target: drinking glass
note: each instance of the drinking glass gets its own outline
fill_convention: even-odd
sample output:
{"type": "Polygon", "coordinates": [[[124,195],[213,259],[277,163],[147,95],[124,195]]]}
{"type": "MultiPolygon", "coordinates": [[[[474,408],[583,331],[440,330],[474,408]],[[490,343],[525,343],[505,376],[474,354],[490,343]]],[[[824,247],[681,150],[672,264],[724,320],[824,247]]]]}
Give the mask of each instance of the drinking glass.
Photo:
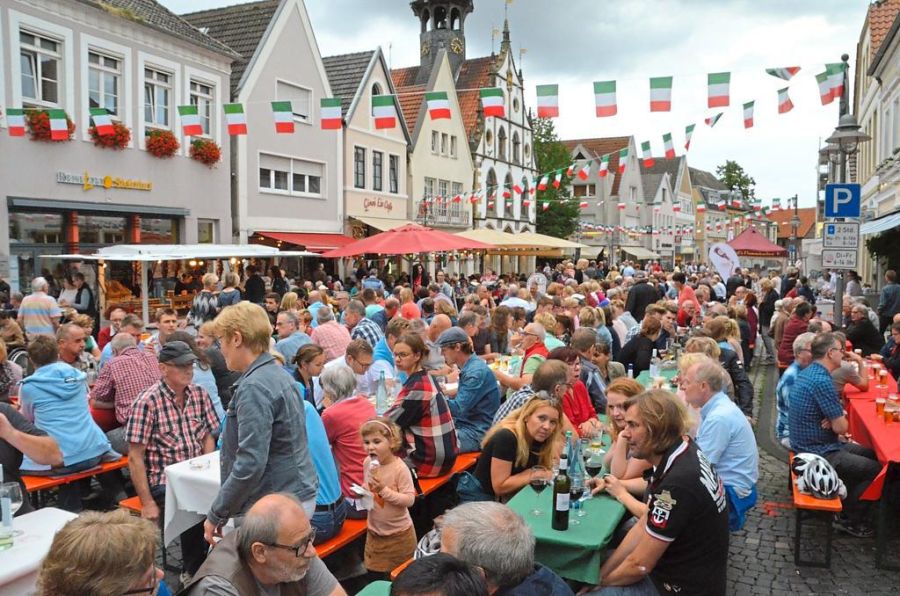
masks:
{"type": "MultiPolygon", "coordinates": [[[[531,476],[530,485],[537,495],[539,496],[550,483],[547,477],[547,468],[543,466],[535,466],[531,468],[531,476]]],[[[543,511],[540,509],[539,498],[535,508],[531,513],[536,516],[543,515],[543,511]]]]}
{"type": "MultiPolygon", "coordinates": [[[[585,484],[585,479],[581,476],[575,476],[570,479],[570,502],[573,508],[577,510],[576,517],[583,517],[587,514],[584,511],[582,504],[585,499],[585,493],[589,493],[590,489],[585,484]]],[[[579,525],[579,520],[570,518],[570,524],[579,525]]]]}
{"type": "MultiPolygon", "coordinates": [[[[14,482],[0,484],[0,503],[7,499],[10,501],[10,515],[14,516],[16,512],[20,509],[23,503],[23,495],[20,484],[14,482]]],[[[12,519],[8,520],[3,519],[0,523],[7,524],[10,528],[12,525],[12,519]]],[[[24,532],[20,530],[11,532],[13,536],[20,535],[24,532]]],[[[0,533],[2,533],[2,528],[0,528],[0,533]]]]}

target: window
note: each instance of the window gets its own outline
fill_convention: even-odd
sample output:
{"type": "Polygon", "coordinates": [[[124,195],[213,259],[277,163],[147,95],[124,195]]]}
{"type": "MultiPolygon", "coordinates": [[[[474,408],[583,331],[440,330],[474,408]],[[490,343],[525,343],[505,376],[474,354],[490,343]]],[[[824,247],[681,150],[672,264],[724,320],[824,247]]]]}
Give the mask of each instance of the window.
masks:
{"type": "Polygon", "coordinates": [[[434,197],[435,191],[435,186],[436,180],[433,178],[427,178],[427,176],[424,180],[425,192],[425,197],[428,198],[434,197]]]}
{"type": "Polygon", "coordinates": [[[174,219],[152,218],[140,217],[141,237],[142,244],[178,244],[180,235],[179,232],[179,221],[174,219]]]}
{"type": "Polygon", "coordinates": [[[20,34],[20,59],[22,96],[25,103],[48,105],[57,105],[60,100],[60,76],[62,75],[61,58],[62,43],[53,39],[23,30],[20,34]]]}
{"type": "Polygon", "coordinates": [[[305,121],[309,121],[311,110],[311,91],[307,89],[282,81],[277,81],[276,92],[278,101],[291,101],[293,113],[294,117],[305,121]]]}
{"type": "Polygon", "coordinates": [[[587,185],[574,185],[573,183],[572,188],[573,192],[573,196],[577,198],[583,197],[587,195],[587,185]]]}
{"type": "Polygon", "coordinates": [[[126,222],[125,218],[120,216],[106,216],[91,214],[79,214],[77,217],[77,223],[79,231],[79,241],[83,244],[111,244],[124,242],[124,233],[126,222]]]}
{"type": "Polygon", "coordinates": [[[173,74],[167,73],[147,67],[144,72],[144,120],[146,124],[162,128],[170,128],[170,104],[172,93],[173,74]]]}
{"type": "Polygon", "coordinates": [[[372,155],[373,161],[372,160],[373,170],[373,190],[378,191],[383,190],[383,153],[378,151],[373,151],[372,155]]]}
{"type": "Polygon", "coordinates": [[[366,149],[359,147],[354,147],[354,186],[357,188],[365,188],[366,172],[365,174],[366,158],[366,149]]]}
{"type": "Polygon", "coordinates": [[[390,192],[395,194],[399,193],[399,156],[395,155],[389,155],[389,188],[390,192]]]}
{"type": "Polygon", "coordinates": [[[119,116],[119,104],[121,89],[121,60],[95,51],[89,51],[88,56],[88,63],[89,71],[88,76],[89,104],[90,108],[105,108],[111,115],[119,116]]]}
{"type": "Polygon", "coordinates": [[[271,155],[261,154],[259,172],[259,185],[261,191],[272,191],[284,194],[322,196],[321,182],[324,169],[322,165],[314,162],[271,155]]]}
{"type": "Polygon", "coordinates": [[[457,157],[457,136],[454,135],[450,137],[450,157],[455,158],[457,157]]]}
{"type": "MultiPolygon", "coordinates": [[[[450,212],[450,216],[456,218],[461,218],[463,213],[462,208],[462,201],[457,202],[451,200],[449,210],[450,212]]],[[[451,199],[455,198],[462,195],[463,191],[462,183],[457,182],[453,182],[451,188],[451,199]]]]}
{"type": "Polygon", "coordinates": [[[203,244],[211,244],[215,242],[215,220],[198,219],[198,243],[203,244]]]}
{"type": "Polygon", "coordinates": [[[518,132],[514,132],[513,138],[512,142],[513,160],[516,164],[520,164],[520,141],[519,137],[518,132]]]}
{"type": "Polygon", "coordinates": [[[446,217],[448,210],[448,200],[452,198],[448,196],[449,194],[449,181],[445,180],[438,180],[438,196],[440,200],[435,202],[432,209],[434,214],[441,217],[446,217]]]}
{"type": "Polygon", "coordinates": [[[506,144],[507,138],[504,127],[501,127],[497,135],[498,153],[499,159],[506,160],[506,144]]]}
{"type": "Polygon", "coordinates": [[[431,142],[431,149],[432,153],[437,154],[439,151],[439,133],[436,131],[432,131],[431,142]]]}
{"type": "Polygon", "coordinates": [[[440,151],[441,155],[447,156],[448,152],[448,141],[449,135],[446,133],[442,133],[441,136],[440,151]]]}
{"type": "Polygon", "coordinates": [[[197,107],[202,129],[204,135],[209,135],[211,130],[211,120],[214,108],[213,107],[214,99],[212,86],[195,80],[191,80],[190,85],[190,104],[197,107]]]}

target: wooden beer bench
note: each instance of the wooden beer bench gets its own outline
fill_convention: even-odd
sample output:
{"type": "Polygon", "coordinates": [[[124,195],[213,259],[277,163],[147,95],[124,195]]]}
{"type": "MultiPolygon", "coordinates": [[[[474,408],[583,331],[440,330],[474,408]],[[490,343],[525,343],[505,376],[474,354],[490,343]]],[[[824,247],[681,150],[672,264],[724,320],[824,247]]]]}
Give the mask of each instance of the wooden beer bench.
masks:
{"type": "Polygon", "coordinates": [[[795,565],[804,566],[830,568],[833,531],[832,522],[834,515],[842,511],[842,504],[840,498],[821,499],[800,492],[796,483],[796,476],[793,471],[792,465],[795,454],[790,451],[788,464],[789,480],[791,487],[796,518],[795,525],[794,548],[794,555],[795,565]],[[800,545],[802,537],[803,522],[810,519],[819,519],[826,524],[826,533],[825,556],[824,561],[802,560],[800,554],[800,545]]]}
{"type": "Polygon", "coordinates": [[[127,467],[128,463],[128,456],[124,456],[118,460],[110,462],[104,462],[99,465],[83,471],[67,475],[57,476],[34,476],[22,475],[22,479],[27,491],[32,499],[32,504],[39,509],[40,494],[45,491],[50,489],[72,483],[84,479],[89,478],[127,467]]]}

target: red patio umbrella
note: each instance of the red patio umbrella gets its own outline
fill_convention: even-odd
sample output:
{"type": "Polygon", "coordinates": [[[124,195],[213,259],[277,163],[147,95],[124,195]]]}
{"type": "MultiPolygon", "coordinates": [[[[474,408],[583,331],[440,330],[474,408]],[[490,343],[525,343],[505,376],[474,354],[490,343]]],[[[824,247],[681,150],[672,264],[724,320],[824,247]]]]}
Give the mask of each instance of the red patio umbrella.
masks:
{"type": "Polygon", "coordinates": [[[470,249],[477,249],[481,250],[495,248],[493,245],[415,224],[408,224],[403,226],[368,237],[342,247],[323,253],[323,257],[334,258],[355,256],[365,254],[380,254],[384,255],[413,254],[470,249]]]}

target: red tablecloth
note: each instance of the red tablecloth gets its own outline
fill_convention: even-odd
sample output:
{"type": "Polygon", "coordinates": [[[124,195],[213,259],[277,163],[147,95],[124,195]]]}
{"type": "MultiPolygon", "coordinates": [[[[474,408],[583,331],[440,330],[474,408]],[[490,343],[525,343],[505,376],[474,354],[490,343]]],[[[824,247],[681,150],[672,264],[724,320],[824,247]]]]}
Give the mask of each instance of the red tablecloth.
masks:
{"type": "MultiPolygon", "coordinates": [[[[854,439],[861,444],[874,450],[879,460],[885,466],[861,497],[866,500],[877,500],[881,495],[887,467],[891,462],[900,462],[900,422],[885,423],[882,417],[876,415],[875,404],[877,381],[870,380],[869,389],[862,393],[854,387],[848,386],[846,390],[849,431],[854,439]]],[[[886,380],[890,393],[897,393],[897,382],[889,375],[886,380]]]]}

